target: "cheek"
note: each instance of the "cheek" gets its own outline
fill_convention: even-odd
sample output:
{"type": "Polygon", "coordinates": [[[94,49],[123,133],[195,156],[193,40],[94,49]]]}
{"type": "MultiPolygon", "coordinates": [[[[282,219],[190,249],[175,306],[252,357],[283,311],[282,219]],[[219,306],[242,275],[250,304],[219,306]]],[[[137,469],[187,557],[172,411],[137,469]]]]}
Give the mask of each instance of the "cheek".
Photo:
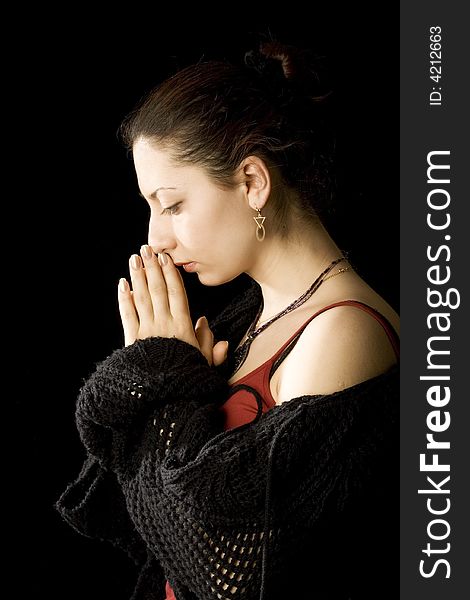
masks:
{"type": "MultiPolygon", "coordinates": [[[[235,203],[230,205],[231,199],[210,198],[206,197],[205,201],[201,198],[200,202],[201,210],[194,210],[189,213],[174,217],[172,221],[174,234],[179,243],[188,249],[209,250],[219,253],[225,257],[227,253],[232,254],[240,250],[246,242],[247,228],[246,218],[235,207],[235,203]]],[[[253,233],[256,228],[256,222],[252,221],[253,233]]]]}
{"type": "Polygon", "coordinates": [[[195,248],[205,248],[209,247],[220,246],[229,235],[233,233],[233,228],[230,227],[231,223],[230,215],[216,207],[212,210],[208,209],[187,216],[183,214],[181,217],[175,217],[173,221],[174,231],[176,238],[185,246],[195,248]]]}

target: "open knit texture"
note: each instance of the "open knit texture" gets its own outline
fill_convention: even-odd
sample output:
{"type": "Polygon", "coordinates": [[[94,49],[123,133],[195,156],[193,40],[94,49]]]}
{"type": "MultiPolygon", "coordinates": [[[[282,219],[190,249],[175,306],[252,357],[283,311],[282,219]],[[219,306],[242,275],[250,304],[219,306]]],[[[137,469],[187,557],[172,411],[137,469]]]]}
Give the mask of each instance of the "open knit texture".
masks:
{"type": "MultiPolygon", "coordinates": [[[[227,385],[233,366],[233,351],[221,367],[212,367],[198,349],[176,338],[153,337],[117,350],[100,363],[80,390],[76,407],[76,424],[87,454],[79,477],[69,485],[55,505],[65,520],[83,535],[106,540],[128,553],[138,568],[132,600],[164,600],[167,579],[179,600],[264,600],[287,599],[352,600],[398,598],[398,429],[399,373],[397,365],[384,374],[332,395],[302,395],[262,413],[258,397],[259,412],[252,422],[224,432],[220,405],[238,388],[227,385]]],[[[226,339],[234,350],[257,313],[261,298],[260,288],[254,281],[210,325],[216,340],[226,339]]]]}

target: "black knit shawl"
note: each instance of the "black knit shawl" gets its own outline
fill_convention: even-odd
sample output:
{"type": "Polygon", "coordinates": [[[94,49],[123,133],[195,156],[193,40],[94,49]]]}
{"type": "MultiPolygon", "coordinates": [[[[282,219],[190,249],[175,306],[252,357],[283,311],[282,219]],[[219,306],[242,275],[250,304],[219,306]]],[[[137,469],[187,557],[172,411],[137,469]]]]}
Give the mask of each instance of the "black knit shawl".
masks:
{"type": "MultiPolygon", "coordinates": [[[[82,534],[109,541],[127,552],[139,569],[133,600],[164,600],[164,581],[168,578],[178,600],[271,600],[279,598],[345,599],[398,598],[398,421],[399,379],[397,366],[384,374],[332,395],[296,397],[268,411],[241,427],[224,431],[220,406],[231,394],[227,381],[233,355],[220,367],[210,367],[200,351],[181,340],[157,337],[138,341],[114,352],[99,364],[80,390],[76,410],[77,426],[87,454],[81,473],[63,493],[56,506],[65,520],[82,534]]],[[[233,350],[255,316],[261,298],[259,286],[253,283],[210,324],[217,339],[228,339],[233,350]]]]}

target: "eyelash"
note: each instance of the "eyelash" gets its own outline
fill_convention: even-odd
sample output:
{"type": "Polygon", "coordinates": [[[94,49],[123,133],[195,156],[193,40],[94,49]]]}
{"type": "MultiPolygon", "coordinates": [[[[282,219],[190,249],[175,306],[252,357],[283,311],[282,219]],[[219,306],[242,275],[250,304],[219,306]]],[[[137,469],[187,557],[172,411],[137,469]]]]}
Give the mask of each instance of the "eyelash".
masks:
{"type": "Polygon", "coordinates": [[[160,214],[168,214],[172,215],[177,214],[177,212],[178,208],[181,203],[176,203],[176,204],[167,208],[163,209],[162,213],[160,214]]]}

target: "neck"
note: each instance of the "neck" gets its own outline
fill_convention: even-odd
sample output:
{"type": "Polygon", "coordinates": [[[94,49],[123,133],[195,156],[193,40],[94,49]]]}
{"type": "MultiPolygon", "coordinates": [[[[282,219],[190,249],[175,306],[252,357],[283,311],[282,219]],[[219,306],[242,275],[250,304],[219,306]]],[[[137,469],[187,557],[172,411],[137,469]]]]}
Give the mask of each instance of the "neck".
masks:
{"type": "MultiPolygon", "coordinates": [[[[263,310],[259,321],[268,319],[280,312],[304,293],[331,262],[342,256],[342,252],[331,238],[322,225],[318,224],[312,229],[297,233],[296,238],[288,241],[272,240],[265,239],[262,243],[259,243],[260,249],[250,267],[245,273],[257,281],[261,288],[263,297],[263,310]]],[[[344,262],[337,267],[345,266],[344,262]]]]}

